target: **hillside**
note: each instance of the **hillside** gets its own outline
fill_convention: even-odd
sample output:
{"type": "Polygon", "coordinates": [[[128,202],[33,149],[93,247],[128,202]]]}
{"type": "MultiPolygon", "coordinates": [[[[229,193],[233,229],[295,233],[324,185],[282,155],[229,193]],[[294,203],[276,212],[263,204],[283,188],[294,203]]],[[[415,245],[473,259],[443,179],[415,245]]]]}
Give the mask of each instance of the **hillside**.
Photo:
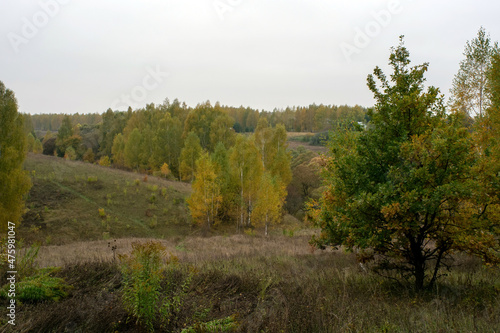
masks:
{"type": "Polygon", "coordinates": [[[25,162],[25,169],[31,173],[33,185],[26,203],[27,208],[19,232],[21,237],[28,243],[36,241],[46,245],[55,244],[64,244],[76,241],[81,241],[128,237],[162,237],[187,234],[190,230],[189,216],[183,200],[190,194],[190,185],[185,183],[170,181],[156,177],[139,174],[77,161],[70,161],[59,158],[37,154],[29,154],[25,162]]]}

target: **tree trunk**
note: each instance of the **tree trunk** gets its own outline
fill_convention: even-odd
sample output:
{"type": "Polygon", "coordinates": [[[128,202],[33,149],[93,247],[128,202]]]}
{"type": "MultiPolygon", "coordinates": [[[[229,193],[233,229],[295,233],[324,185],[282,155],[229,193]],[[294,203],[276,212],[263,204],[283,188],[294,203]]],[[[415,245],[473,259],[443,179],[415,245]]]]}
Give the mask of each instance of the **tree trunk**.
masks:
{"type": "Polygon", "coordinates": [[[420,242],[417,242],[414,237],[409,237],[410,242],[411,256],[412,257],[410,261],[413,266],[413,273],[415,280],[414,288],[418,291],[424,289],[425,277],[426,260],[422,252],[422,248],[420,242]]]}

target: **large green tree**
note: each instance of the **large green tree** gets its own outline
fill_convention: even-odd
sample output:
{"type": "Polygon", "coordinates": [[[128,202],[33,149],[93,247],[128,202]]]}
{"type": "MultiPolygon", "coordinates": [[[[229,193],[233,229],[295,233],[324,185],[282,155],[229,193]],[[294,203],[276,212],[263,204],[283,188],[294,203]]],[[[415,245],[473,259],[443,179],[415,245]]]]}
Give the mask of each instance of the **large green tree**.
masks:
{"type": "Polygon", "coordinates": [[[367,129],[360,132],[338,131],[331,143],[331,156],[326,167],[325,176],[326,189],[321,200],[321,210],[318,221],[322,229],[322,235],[314,240],[318,246],[344,246],[348,249],[358,251],[361,260],[374,262],[376,271],[382,274],[413,281],[415,289],[419,290],[433,285],[438,277],[440,270],[454,251],[463,250],[479,255],[485,260],[494,262],[498,260],[497,252],[498,246],[494,233],[481,218],[481,207],[477,206],[476,198],[481,191],[474,168],[478,158],[470,132],[463,128],[460,113],[447,117],[438,89],[432,87],[424,88],[424,74],[428,68],[427,64],[410,67],[409,53],[401,40],[400,46],[392,49],[389,63],[393,70],[389,80],[378,66],[368,78],[368,86],[375,96],[376,105],[369,115],[372,119],[367,129]]]}
{"type": "Polygon", "coordinates": [[[3,232],[7,229],[8,222],[19,223],[24,210],[24,199],[31,186],[31,182],[29,177],[22,167],[26,152],[26,136],[23,129],[23,117],[18,112],[17,101],[13,92],[5,87],[5,86],[0,80],[0,231],[3,232]]]}

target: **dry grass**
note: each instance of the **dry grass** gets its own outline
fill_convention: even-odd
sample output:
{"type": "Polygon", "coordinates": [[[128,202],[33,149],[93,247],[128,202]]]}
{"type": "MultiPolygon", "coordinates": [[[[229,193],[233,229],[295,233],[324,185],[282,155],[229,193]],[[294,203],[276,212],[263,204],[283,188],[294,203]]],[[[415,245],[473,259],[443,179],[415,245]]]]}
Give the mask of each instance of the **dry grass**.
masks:
{"type": "Polygon", "coordinates": [[[239,235],[228,236],[173,238],[163,240],[143,238],[126,238],[122,239],[81,242],[55,246],[41,246],[37,262],[40,267],[60,266],[98,261],[113,261],[113,255],[112,247],[116,245],[116,255],[130,253],[132,249],[132,243],[153,240],[160,242],[165,246],[168,252],[176,256],[183,262],[195,264],[238,258],[248,258],[262,256],[291,256],[306,255],[311,253],[311,248],[308,244],[309,236],[288,237],[284,236],[275,236],[267,237],[239,235]]]}
{"type": "Polygon", "coordinates": [[[318,153],[326,153],[328,150],[328,148],[323,146],[316,146],[310,145],[306,143],[294,141],[288,141],[288,148],[291,149],[296,149],[300,146],[302,146],[308,150],[318,153]]]}
{"type": "MultiPolygon", "coordinates": [[[[171,253],[179,257],[180,264],[174,271],[176,284],[182,284],[189,271],[195,272],[188,294],[171,332],[179,332],[182,327],[235,315],[240,325],[238,332],[436,332],[498,332],[500,320],[500,275],[498,270],[482,268],[478,261],[467,257],[457,257],[458,267],[441,280],[436,289],[420,294],[363,271],[356,262],[354,256],[337,251],[317,251],[312,253],[307,242],[310,236],[279,236],[265,237],[242,235],[229,236],[172,238],[158,241],[164,244],[171,253]]],[[[112,262],[112,253],[106,241],[96,241],[41,247],[39,265],[64,265],[60,275],[73,286],[70,297],[57,303],[24,305],[19,308],[19,330],[37,332],[143,332],[142,328],[129,320],[121,302],[121,278],[118,266],[112,262]]],[[[133,242],[149,240],[142,238],[128,238],[116,240],[117,253],[129,253],[133,242]]],[[[15,332],[6,324],[0,332],[15,332]]],[[[0,306],[4,308],[5,301],[0,301],[0,306]]]]}

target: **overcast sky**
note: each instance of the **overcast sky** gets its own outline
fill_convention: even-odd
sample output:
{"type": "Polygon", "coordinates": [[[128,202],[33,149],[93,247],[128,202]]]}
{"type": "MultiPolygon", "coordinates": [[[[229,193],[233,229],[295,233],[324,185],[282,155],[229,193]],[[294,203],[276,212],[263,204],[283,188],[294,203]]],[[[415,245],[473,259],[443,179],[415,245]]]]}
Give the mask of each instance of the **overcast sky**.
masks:
{"type": "Polygon", "coordinates": [[[391,46],[398,45],[398,35],[404,35],[413,65],[429,62],[428,83],[440,88],[447,96],[454,75],[458,69],[466,41],[474,38],[482,25],[494,40],[500,40],[500,0],[445,0],[441,1],[407,0],[192,0],[0,0],[0,80],[16,93],[21,113],[101,113],[109,108],[125,110],[129,104],[135,109],[150,103],[162,103],[165,98],[178,99],[192,106],[207,100],[233,106],[246,106],[268,110],[296,105],[322,104],[373,106],[372,95],[366,85],[366,77],[378,65],[389,71],[387,64],[391,46]]]}

